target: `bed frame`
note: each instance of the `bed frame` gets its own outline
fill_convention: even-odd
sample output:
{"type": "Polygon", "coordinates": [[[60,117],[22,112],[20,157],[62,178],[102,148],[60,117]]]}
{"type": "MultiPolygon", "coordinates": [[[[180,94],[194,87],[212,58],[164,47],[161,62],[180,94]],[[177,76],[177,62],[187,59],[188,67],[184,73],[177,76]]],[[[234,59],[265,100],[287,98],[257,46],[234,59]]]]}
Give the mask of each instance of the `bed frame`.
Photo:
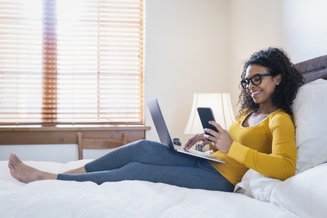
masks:
{"type": "Polygon", "coordinates": [[[327,55],[325,55],[319,57],[301,62],[297,64],[295,64],[295,66],[299,72],[303,74],[306,83],[321,78],[322,78],[327,80],[327,55]]]}
{"type": "Polygon", "coordinates": [[[78,148],[78,159],[84,159],[83,149],[110,149],[115,148],[130,142],[142,139],[145,139],[145,132],[150,129],[150,127],[144,126],[107,126],[105,127],[44,127],[40,128],[36,127],[6,127],[0,128],[0,145],[19,145],[50,144],[77,144],[78,148]]]}

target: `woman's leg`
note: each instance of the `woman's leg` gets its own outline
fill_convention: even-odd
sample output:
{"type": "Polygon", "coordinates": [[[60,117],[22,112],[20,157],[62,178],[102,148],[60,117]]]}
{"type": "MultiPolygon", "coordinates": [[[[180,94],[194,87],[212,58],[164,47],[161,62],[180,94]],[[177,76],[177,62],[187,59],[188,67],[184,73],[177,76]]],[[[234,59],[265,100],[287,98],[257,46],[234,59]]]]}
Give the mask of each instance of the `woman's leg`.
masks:
{"type": "Polygon", "coordinates": [[[197,163],[196,158],[182,154],[173,151],[167,146],[157,142],[145,140],[140,140],[126,145],[118,148],[111,152],[89,163],[84,166],[86,172],[90,172],[103,171],[115,169],[120,168],[131,162],[136,162],[150,164],[154,165],[179,166],[193,166],[197,163]]]}
{"type": "MultiPolygon", "coordinates": [[[[152,165],[175,166],[194,166],[198,163],[199,159],[194,157],[181,154],[171,150],[165,145],[155,142],[143,140],[126,145],[115,150],[102,157],[91,162],[80,168],[66,172],[66,174],[72,174],[88,172],[104,171],[113,169],[120,168],[131,162],[138,162],[152,165]]],[[[42,179],[55,179],[57,175],[44,172],[28,166],[23,163],[16,155],[11,155],[9,166],[12,176],[18,180],[25,183],[42,179]]]]}
{"type": "MultiPolygon", "coordinates": [[[[80,173],[100,171],[113,169],[118,168],[132,161],[144,161],[145,158],[150,162],[154,161],[147,157],[156,155],[151,155],[151,154],[160,152],[162,155],[167,153],[168,147],[156,142],[144,140],[134,142],[130,143],[118,148],[95,160],[88,164],[87,165],[88,170],[85,169],[85,166],[75,169],[64,172],[66,174],[76,174],[80,173]]],[[[154,160],[159,161],[159,158],[154,160]]],[[[171,156],[170,151],[169,152],[169,156],[171,156]]]]}
{"type": "Polygon", "coordinates": [[[57,179],[61,180],[80,181],[91,181],[100,184],[110,181],[135,180],[138,180],[154,182],[158,182],[189,188],[205,189],[210,190],[227,191],[231,192],[235,187],[230,183],[207,163],[207,165],[198,165],[193,167],[175,166],[165,166],[153,165],[135,162],[131,162],[120,168],[106,171],[94,172],[82,174],[75,174],[71,175],[59,174],[57,179]]]}
{"type": "Polygon", "coordinates": [[[61,174],[57,175],[41,171],[26,165],[15,155],[11,155],[8,164],[13,177],[22,182],[27,183],[38,180],[53,179],[79,181],[92,181],[98,184],[109,181],[136,180],[140,180],[154,182],[159,182],[190,188],[196,188],[212,190],[229,191],[233,191],[234,186],[230,183],[222,176],[205,160],[190,157],[192,160],[190,166],[185,166],[163,165],[164,166],[147,164],[143,163],[131,162],[120,168],[106,171],[95,172],[80,174],[61,174]]]}

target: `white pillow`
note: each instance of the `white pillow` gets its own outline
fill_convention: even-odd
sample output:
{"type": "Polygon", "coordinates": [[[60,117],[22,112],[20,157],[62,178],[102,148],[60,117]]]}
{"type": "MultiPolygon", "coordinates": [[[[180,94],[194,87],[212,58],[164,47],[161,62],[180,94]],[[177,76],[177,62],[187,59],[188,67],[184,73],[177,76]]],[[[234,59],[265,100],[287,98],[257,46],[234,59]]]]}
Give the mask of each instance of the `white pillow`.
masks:
{"type": "Polygon", "coordinates": [[[302,86],[299,90],[293,105],[294,118],[296,129],[296,141],[298,153],[297,162],[297,173],[301,172],[322,163],[327,162],[327,80],[319,79],[302,86]]]}
{"type": "Polygon", "coordinates": [[[276,205],[280,207],[284,208],[294,213],[300,217],[307,218],[325,218],[327,213],[327,209],[326,205],[327,199],[327,163],[320,165],[301,173],[294,176],[284,181],[285,182],[278,183],[272,192],[270,201],[276,205]]]}
{"type": "Polygon", "coordinates": [[[244,175],[242,178],[242,181],[238,183],[235,187],[234,192],[241,193],[258,200],[265,201],[269,202],[271,197],[272,190],[277,186],[277,184],[283,182],[279,180],[266,177],[252,169],[249,169],[244,175]]]}

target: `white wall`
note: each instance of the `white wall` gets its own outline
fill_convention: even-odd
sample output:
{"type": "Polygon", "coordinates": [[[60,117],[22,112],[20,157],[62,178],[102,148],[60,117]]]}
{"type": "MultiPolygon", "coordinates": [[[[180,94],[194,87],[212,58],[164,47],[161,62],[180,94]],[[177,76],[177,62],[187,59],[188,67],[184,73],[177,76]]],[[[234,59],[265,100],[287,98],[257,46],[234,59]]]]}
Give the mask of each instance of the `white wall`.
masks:
{"type": "MultiPolygon", "coordinates": [[[[179,136],[183,139],[183,132],[186,125],[192,102],[193,92],[219,92],[228,91],[230,82],[230,78],[228,72],[229,50],[229,5],[228,0],[148,0],[146,3],[146,31],[145,90],[145,98],[156,97],[158,98],[167,122],[173,136],[179,136]]],[[[157,133],[153,129],[147,133],[147,138],[157,140],[157,133]]],[[[152,125],[152,121],[147,112],[146,116],[148,125],[152,125]]]]}
{"type": "MultiPolygon", "coordinates": [[[[164,114],[173,136],[181,136],[185,141],[188,136],[182,135],[187,120],[192,100],[191,96],[193,92],[224,91],[231,92],[235,115],[238,111],[238,99],[240,75],[244,61],[255,51],[271,46],[283,48],[294,63],[322,55],[327,54],[327,13],[325,13],[327,6],[327,1],[323,0],[225,0],[215,1],[205,0],[201,1],[193,0],[154,0],[147,1],[146,58],[146,97],[155,96],[159,98],[164,114]],[[168,88],[166,84],[170,84],[173,89],[168,88]]],[[[148,139],[156,139],[156,132],[152,131],[148,133],[148,139]]],[[[152,126],[151,119],[147,119],[147,124],[152,126]]]]}
{"type": "Polygon", "coordinates": [[[288,54],[292,62],[295,63],[312,58],[327,54],[327,15],[326,11],[327,5],[327,1],[323,0],[249,0],[245,1],[239,0],[231,0],[230,10],[231,48],[230,64],[233,77],[231,85],[231,91],[234,103],[238,100],[239,89],[237,89],[239,82],[243,63],[252,53],[260,49],[270,46],[282,47],[288,54]]]}
{"type": "MultiPolygon", "coordinates": [[[[233,99],[234,105],[238,102],[238,96],[240,92],[239,82],[244,62],[249,58],[251,54],[258,50],[272,46],[280,47],[282,43],[282,2],[285,0],[249,0],[245,1],[239,0],[231,0],[230,13],[231,39],[231,43],[230,47],[231,51],[230,62],[230,66],[232,77],[231,89],[230,90],[233,99]]],[[[238,114],[238,106],[235,109],[235,114],[238,114]]]]}
{"type": "Polygon", "coordinates": [[[283,2],[283,23],[282,27],[283,39],[283,46],[288,52],[292,59],[295,63],[315,57],[327,54],[327,0],[287,0],[283,2]]]}

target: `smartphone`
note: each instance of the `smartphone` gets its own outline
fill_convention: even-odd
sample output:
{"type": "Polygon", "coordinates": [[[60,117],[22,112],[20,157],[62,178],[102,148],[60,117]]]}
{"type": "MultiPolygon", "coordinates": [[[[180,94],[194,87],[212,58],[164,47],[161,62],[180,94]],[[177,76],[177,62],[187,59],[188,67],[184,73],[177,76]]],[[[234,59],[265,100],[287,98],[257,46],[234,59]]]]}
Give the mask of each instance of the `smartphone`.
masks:
{"type": "Polygon", "coordinates": [[[197,109],[202,125],[203,128],[211,129],[217,132],[218,132],[218,129],[214,126],[210,124],[209,125],[209,121],[215,121],[214,115],[212,109],[208,107],[198,107],[197,109]]]}

